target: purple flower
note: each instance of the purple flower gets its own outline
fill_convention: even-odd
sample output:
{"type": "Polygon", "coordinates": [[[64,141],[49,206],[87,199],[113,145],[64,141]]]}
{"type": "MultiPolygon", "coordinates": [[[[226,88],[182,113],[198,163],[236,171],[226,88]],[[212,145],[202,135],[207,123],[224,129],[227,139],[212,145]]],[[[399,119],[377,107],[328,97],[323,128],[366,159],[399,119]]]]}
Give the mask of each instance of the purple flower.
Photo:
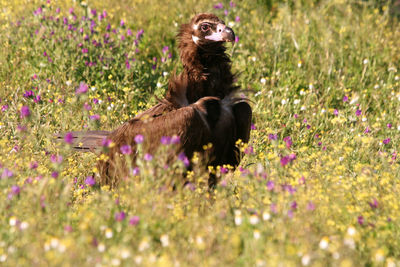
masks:
{"type": "Polygon", "coordinates": [[[130,145],[124,145],[120,147],[120,150],[122,154],[129,155],[132,153],[132,150],[130,145]]]}
{"type": "Polygon", "coordinates": [[[96,183],[94,178],[92,177],[94,176],[87,176],[84,182],[86,185],[91,186],[95,185],[95,183],[96,183]]]}
{"type": "Polygon", "coordinates": [[[162,49],[162,53],[167,53],[169,49],[169,47],[168,46],[164,46],[162,49]]]}
{"type": "Polygon", "coordinates": [[[235,43],[238,43],[239,41],[239,36],[237,34],[235,37],[235,43]]]}
{"type": "Polygon", "coordinates": [[[129,220],[129,224],[134,226],[138,224],[140,220],[141,219],[137,216],[132,216],[129,220]]]}
{"type": "Polygon", "coordinates": [[[140,173],[140,169],[137,167],[136,167],[132,169],[132,175],[134,176],[138,176],[140,173]]]}
{"type": "Polygon", "coordinates": [[[365,224],[364,223],[364,217],[362,216],[358,216],[357,218],[357,222],[361,225],[365,224]]]}
{"type": "Polygon", "coordinates": [[[283,156],[285,157],[281,157],[280,162],[281,166],[283,166],[287,165],[290,161],[290,160],[289,156],[283,156]]]}
{"type": "Polygon", "coordinates": [[[236,16],[235,19],[236,22],[240,22],[240,17],[238,16],[236,16]]]}
{"type": "Polygon", "coordinates": [[[135,136],[134,141],[138,144],[139,144],[143,143],[144,139],[143,135],[139,134],[135,136]]]}
{"type": "Polygon", "coordinates": [[[131,29],[127,29],[127,36],[131,36],[132,34],[132,30],[131,29]]]}
{"type": "Polygon", "coordinates": [[[95,114],[88,117],[92,120],[100,120],[100,115],[96,114],[95,114]]]}
{"type": "Polygon", "coordinates": [[[9,168],[4,168],[3,172],[1,176],[2,179],[7,178],[9,178],[13,176],[13,172],[8,169],[9,168]]]}
{"type": "Polygon", "coordinates": [[[387,128],[391,129],[392,128],[392,124],[390,123],[388,123],[387,126],[387,128]]]}
{"type": "Polygon", "coordinates": [[[19,186],[15,185],[14,184],[11,188],[11,192],[13,195],[17,195],[19,194],[21,190],[19,186]]]}
{"type": "Polygon", "coordinates": [[[171,143],[174,144],[179,144],[180,142],[180,137],[175,135],[171,137],[171,143]]]}
{"type": "Polygon", "coordinates": [[[102,146],[105,147],[109,147],[112,142],[112,140],[107,138],[104,138],[102,141],[102,146]]]}
{"type": "Polygon", "coordinates": [[[229,12],[229,11],[225,9],[224,11],[224,15],[227,16],[229,12]]]}
{"type": "Polygon", "coordinates": [[[256,130],[256,127],[252,122],[251,126],[251,130],[256,130]]]}
{"type": "Polygon", "coordinates": [[[363,112],[359,109],[357,109],[355,113],[357,115],[355,116],[360,116],[362,113],[363,112]]]}
{"type": "Polygon", "coordinates": [[[237,5],[232,1],[230,1],[230,7],[235,7],[237,5]]]}
{"type": "Polygon", "coordinates": [[[30,116],[31,114],[30,110],[28,106],[22,106],[20,112],[20,114],[21,118],[25,118],[30,116]]]}
{"type": "Polygon", "coordinates": [[[53,178],[57,178],[59,175],[60,174],[56,171],[53,171],[51,174],[51,175],[53,178]]]}
{"type": "Polygon", "coordinates": [[[120,24],[120,25],[122,28],[125,24],[124,20],[121,19],[120,24]]]}
{"type": "Polygon", "coordinates": [[[88,85],[83,82],[80,82],[80,84],[78,88],[77,88],[75,93],[78,95],[81,94],[86,93],[88,90],[88,85]]]}
{"type": "Polygon", "coordinates": [[[271,203],[270,208],[271,212],[272,212],[276,214],[277,212],[277,205],[275,203],[271,203]]]}
{"type": "Polygon", "coordinates": [[[50,160],[54,163],[60,164],[62,162],[63,158],[62,156],[58,156],[53,154],[50,156],[50,160]]]}
{"type": "Polygon", "coordinates": [[[1,107],[1,111],[4,112],[10,107],[8,105],[4,105],[1,107]]]}
{"type": "Polygon", "coordinates": [[[269,140],[277,140],[277,135],[275,134],[269,134],[268,136],[269,140]]]}
{"type": "Polygon", "coordinates": [[[339,113],[337,109],[336,108],[333,112],[333,113],[336,117],[339,113]]]}
{"type": "Polygon", "coordinates": [[[86,102],[84,104],[84,109],[89,111],[90,110],[93,108],[86,102]]]}
{"type": "Polygon", "coordinates": [[[119,222],[123,221],[124,220],[126,216],[125,212],[121,211],[122,212],[116,212],[115,215],[115,220],[119,222]]]}
{"type": "Polygon", "coordinates": [[[151,161],[153,158],[153,156],[151,154],[147,153],[144,155],[144,159],[147,161],[151,161]]]}
{"type": "Polygon", "coordinates": [[[74,137],[72,133],[70,132],[69,132],[65,134],[64,139],[65,143],[70,144],[74,143],[73,142],[73,139],[74,137]]]}
{"type": "Polygon", "coordinates": [[[214,6],[215,9],[222,9],[223,8],[223,4],[221,2],[215,5],[214,6]]]}
{"type": "Polygon", "coordinates": [[[388,139],[384,139],[383,142],[384,144],[388,144],[391,140],[390,138],[386,138],[388,139]]]}
{"type": "Polygon", "coordinates": [[[374,197],[373,201],[368,203],[372,209],[374,209],[378,208],[378,202],[374,197]]]}
{"type": "Polygon", "coordinates": [[[307,210],[311,211],[315,210],[315,206],[310,200],[307,205],[307,210]]]}
{"type": "MultiPolygon", "coordinates": [[[[187,168],[190,164],[190,163],[187,157],[184,152],[182,152],[178,155],[178,159],[182,161],[187,168]]],[[[222,173],[222,169],[221,167],[221,171],[222,173]]]]}
{"type": "Polygon", "coordinates": [[[135,39],[140,40],[144,32],[144,31],[145,30],[141,29],[137,32],[136,37],[137,38],[135,39]]]}
{"type": "Polygon", "coordinates": [[[369,129],[368,125],[364,131],[364,133],[369,133],[370,131],[370,127],[369,129]]]}
{"type": "Polygon", "coordinates": [[[266,185],[267,185],[267,189],[270,191],[272,191],[274,189],[275,185],[273,181],[268,181],[266,185]]]}
{"type": "Polygon", "coordinates": [[[25,91],[23,95],[23,97],[28,98],[35,96],[34,95],[33,91],[31,90],[27,91],[25,91]]]}
{"type": "Polygon", "coordinates": [[[289,136],[286,137],[282,140],[286,143],[286,147],[289,148],[290,148],[293,142],[292,141],[291,137],[289,136]]]}
{"type": "Polygon", "coordinates": [[[171,137],[166,136],[162,136],[160,142],[162,143],[160,144],[167,145],[171,143],[171,137]]]}
{"type": "Polygon", "coordinates": [[[297,208],[297,203],[298,202],[294,201],[290,204],[290,208],[293,210],[296,210],[297,208]]]}
{"type": "Polygon", "coordinates": [[[343,102],[347,102],[348,100],[348,96],[344,96],[343,98],[343,102]]]}
{"type": "Polygon", "coordinates": [[[31,162],[29,168],[32,169],[36,169],[38,167],[38,163],[35,161],[33,162],[31,162]]]}

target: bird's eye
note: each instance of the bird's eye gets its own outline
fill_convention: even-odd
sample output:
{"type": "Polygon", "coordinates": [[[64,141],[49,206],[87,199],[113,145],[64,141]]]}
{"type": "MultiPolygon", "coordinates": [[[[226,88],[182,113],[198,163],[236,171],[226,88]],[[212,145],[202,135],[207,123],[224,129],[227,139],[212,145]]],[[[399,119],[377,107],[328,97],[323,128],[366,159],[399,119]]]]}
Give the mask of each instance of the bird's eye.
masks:
{"type": "Polygon", "coordinates": [[[201,26],[201,30],[204,32],[208,31],[210,28],[211,27],[207,24],[202,24],[201,26]]]}

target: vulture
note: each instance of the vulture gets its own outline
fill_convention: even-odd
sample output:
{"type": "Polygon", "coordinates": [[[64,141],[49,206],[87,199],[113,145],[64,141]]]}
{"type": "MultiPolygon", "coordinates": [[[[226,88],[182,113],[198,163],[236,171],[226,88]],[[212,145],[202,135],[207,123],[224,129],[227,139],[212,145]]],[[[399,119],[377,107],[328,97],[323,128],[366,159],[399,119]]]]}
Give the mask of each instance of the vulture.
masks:
{"type": "MultiPolygon", "coordinates": [[[[163,136],[179,136],[180,144],[176,151],[176,155],[183,152],[190,159],[194,152],[206,153],[207,162],[204,162],[205,166],[215,166],[227,164],[236,167],[240,162],[241,154],[235,143],[240,139],[245,143],[249,141],[252,112],[251,108],[246,98],[237,96],[239,88],[234,85],[235,76],[231,71],[231,60],[226,53],[225,42],[232,42],[236,39],[233,30],[225,25],[224,21],[212,14],[202,13],[194,16],[189,23],[181,25],[178,35],[180,57],[184,70],[178,75],[171,75],[167,92],[164,98],[159,103],[118,127],[112,132],[102,131],[72,132],[74,139],[73,145],[75,150],[86,151],[93,151],[101,147],[105,139],[111,140],[114,145],[107,151],[107,160],[99,161],[98,166],[101,183],[113,186],[118,184],[119,180],[127,174],[128,169],[126,165],[120,165],[121,153],[121,147],[128,145],[135,149],[136,145],[134,139],[139,134],[144,136],[143,148],[146,152],[151,153],[156,151],[163,136]],[[203,146],[212,143],[212,148],[205,152],[203,146]]],[[[214,186],[216,182],[215,175],[210,175],[209,186],[214,186]]],[[[136,163],[134,155],[133,158],[132,164],[136,163]]]]}

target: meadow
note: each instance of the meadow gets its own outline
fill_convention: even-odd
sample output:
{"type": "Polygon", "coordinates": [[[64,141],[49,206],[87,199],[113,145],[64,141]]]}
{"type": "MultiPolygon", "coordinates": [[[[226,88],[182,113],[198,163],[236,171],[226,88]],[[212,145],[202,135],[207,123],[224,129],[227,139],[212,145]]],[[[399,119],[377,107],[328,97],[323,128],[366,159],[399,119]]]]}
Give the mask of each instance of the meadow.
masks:
{"type": "Polygon", "coordinates": [[[0,266],[357,266],[400,266],[400,156],[400,26],[395,1],[289,1],[267,0],[252,1],[136,0],[97,1],[47,0],[0,0],[0,266]],[[213,12],[233,28],[238,37],[234,45],[227,43],[233,70],[239,74],[237,82],[252,101],[254,115],[250,144],[239,144],[245,155],[238,169],[230,172],[226,166],[214,169],[220,181],[213,191],[206,186],[207,172],[200,167],[187,174],[192,183],[171,188],[171,181],[179,179],[185,167],[179,159],[166,168],[163,156],[172,145],[163,145],[158,153],[149,157],[139,156],[137,169],[117,189],[100,185],[93,174],[97,172],[96,161],[105,159],[92,153],[75,153],[67,142],[55,144],[53,134],[79,130],[111,130],[157,102],[165,93],[171,73],[181,71],[175,36],[180,24],[187,22],[196,12],[213,12]]]}

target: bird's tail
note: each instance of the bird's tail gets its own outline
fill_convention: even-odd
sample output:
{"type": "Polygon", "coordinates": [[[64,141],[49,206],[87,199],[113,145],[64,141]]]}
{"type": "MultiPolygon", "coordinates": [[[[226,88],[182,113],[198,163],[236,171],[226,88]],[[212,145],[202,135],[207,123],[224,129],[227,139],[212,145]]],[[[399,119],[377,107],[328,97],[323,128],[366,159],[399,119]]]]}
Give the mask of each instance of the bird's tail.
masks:
{"type": "Polygon", "coordinates": [[[74,132],[69,132],[67,137],[67,134],[57,134],[55,139],[59,142],[66,142],[71,144],[74,150],[84,152],[93,152],[97,151],[103,147],[104,141],[111,132],[105,131],[72,131],[74,132]]]}

